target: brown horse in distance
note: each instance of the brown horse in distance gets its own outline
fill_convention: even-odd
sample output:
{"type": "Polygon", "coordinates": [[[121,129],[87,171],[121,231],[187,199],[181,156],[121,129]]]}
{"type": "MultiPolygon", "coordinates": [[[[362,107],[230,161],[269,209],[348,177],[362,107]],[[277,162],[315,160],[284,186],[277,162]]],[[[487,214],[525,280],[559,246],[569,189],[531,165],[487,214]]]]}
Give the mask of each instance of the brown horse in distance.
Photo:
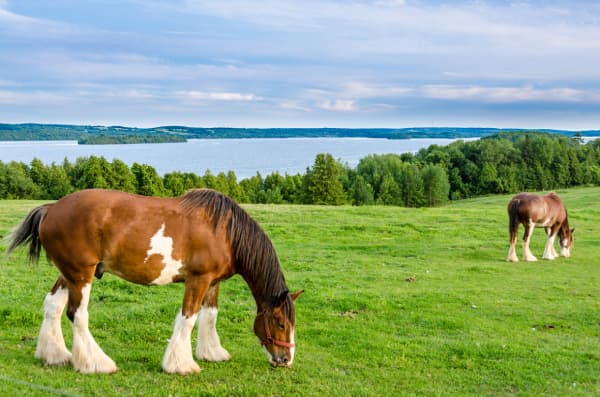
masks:
{"type": "Polygon", "coordinates": [[[32,210],[13,234],[8,254],[20,245],[29,245],[29,260],[37,261],[43,247],[48,258],[60,270],[60,275],[44,302],[44,315],[35,355],[47,364],[70,364],[81,373],[110,373],[117,370],[115,363],[96,343],[88,328],[88,307],[92,281],[107,272],[134,283],[149,285],[162,285],[179,281],[185,284],[182,308],[178,313],[162,364],[165,372],[185,374],[201,370],[192,357],[191,333],[196,321],[198,326],[196,359],[212,361],[229,360],[229,354],[221,345],[216,329],[218,288],[219,282],[239,273],[249,286],[257,305],[254,329],[273,366],[291,366],[295,350],[295,322],[294,301],[303,291],[289,294],[277,255],[270,240],[257,223],[229,197],[209,189],[192,190],[178,198],[161,198],[140,196],[116,191],[93,189],[67,195],[55,203],[43,205],[32,210]],[[73,329],[72,353],[66,348],[61,328],[61,315],[65,307],[73,329]]]}
{"type": "Polygon", "coordinates": [[[519,260],[516,254],[516,243],[519,224],[524,225],[523,250],[524,261],[536,261],[537,259],[531,252],[529,244],[534,227],[542,227],[546,229],[547,239],[543,255],[544,259],[552,260],[559,257],[554,247],[554,239],[558,236],[561,254],[566,257],[570,257],[570,250],[573,244],[573,235],[574,229],[569,229],[567,211],[557,193],[551,192],[544,196],[528,193],[521,193],[513,197],[508,204],[510,246],[507,260],[515,263],[519,260]]]}

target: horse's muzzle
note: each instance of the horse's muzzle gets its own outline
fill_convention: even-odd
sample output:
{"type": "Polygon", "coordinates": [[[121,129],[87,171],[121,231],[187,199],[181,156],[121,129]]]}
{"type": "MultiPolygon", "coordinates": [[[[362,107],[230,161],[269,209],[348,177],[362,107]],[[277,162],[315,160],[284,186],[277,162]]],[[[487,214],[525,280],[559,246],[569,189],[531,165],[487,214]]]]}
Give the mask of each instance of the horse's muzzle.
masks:
{"type": "Polygon", "coordinates": [[[287,358],[289,357],[277,357],[279,358],[269,360],[272,367],[290,367],[291,365],[291,361],[287,358]]]}

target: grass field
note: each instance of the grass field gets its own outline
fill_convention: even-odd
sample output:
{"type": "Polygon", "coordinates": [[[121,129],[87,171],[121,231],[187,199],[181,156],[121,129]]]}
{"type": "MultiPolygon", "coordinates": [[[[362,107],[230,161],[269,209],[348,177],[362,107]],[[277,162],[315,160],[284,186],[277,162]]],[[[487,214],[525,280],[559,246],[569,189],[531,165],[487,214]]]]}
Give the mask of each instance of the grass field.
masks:
{"type": "MultiPolygon", "coordinates": [[[[26,264],[23,251],[0,262],[0,388],[2,395],[153,396],[194,396],[213,395],[256,396],[390,396],[394,395],[555,396],[600,395],[600,187],[558,191],[569,210],[570,224],[576,228],[572,258],[550,261],[507,263],[508,240],[506,206],[510,196],[498,196],[456,202],[442,208],[348,207],[245,205],[246,210],[264,227],[278,251],[290,290],[306,289],[297,303],[297,353],[292,369],[271,369],[251,329],[256,307],[247,287],[239,276],[222,283],[218,329],[224,345],[234,357],[227,363],[200,363],[204,371],[188,377],[162,373],[161,361],[182,297],[183,285],[147,287],[130,284],[109,274],[94,283],[90,305],[90,330],[101,347],[120,367],[114,375],[82,375],[67,367],[44,367],[34,356],[37,335],[42,318],[41,304],[58,273],[43,260],[38,266],[26,264]]],[[[0,206],[0,235],[6,235],[38,201],[1,201],[0,206]]],[[[533,235],[532,252],[541,259],[545,237],[540,228],[533,235]]],[[[70,324],[65,316],[62,324],[68,347],[71,340],[70,324]]],[[[7,243],[1,242],[0,253],[4,251],[7,243]]]]}

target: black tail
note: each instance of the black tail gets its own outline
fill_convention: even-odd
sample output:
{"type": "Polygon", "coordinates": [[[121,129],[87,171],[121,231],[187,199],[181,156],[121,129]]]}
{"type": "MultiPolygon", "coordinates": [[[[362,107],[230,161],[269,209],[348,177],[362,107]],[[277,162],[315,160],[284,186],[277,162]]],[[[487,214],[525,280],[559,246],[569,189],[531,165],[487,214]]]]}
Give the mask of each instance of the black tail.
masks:
{"type": "Polygon", "coordinates": [[[520,199],[513,199],[509,204],[508,208],[509,222],[509,228],[510,242],[516,241],[518,231],[519,223],[518,210],[520,203],[520,199]]]}
{"type": "Polygon", "coordinates": [[[51,204],[45,204],[32,210],[18,227],[9,235],[10,244],[6,252],[7,257],[15,249],[23,245],[29,245],[28,258],[30,262],[37,263],[40,256],[42,245],[39,236],[39,227],[47,211],[51,204]]]}

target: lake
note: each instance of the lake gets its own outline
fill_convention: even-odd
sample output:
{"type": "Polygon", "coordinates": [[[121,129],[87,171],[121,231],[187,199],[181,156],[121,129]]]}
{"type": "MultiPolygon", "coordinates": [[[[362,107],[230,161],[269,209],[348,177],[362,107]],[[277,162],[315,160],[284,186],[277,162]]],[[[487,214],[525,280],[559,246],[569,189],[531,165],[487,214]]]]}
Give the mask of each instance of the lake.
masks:
{"type": "Polygon", "coordinates": [[[365,138],[257,138],[255,139],[196,139],[181,143],[137,144],[117,145],[78,145],[76,141],[0,141],[0,160],[4,162],[17,161],[29,164],[33,158],[39,158],[44,164],[61,163],[66,158],[73,163],[78,157],[102,156],[109,160],[120,159],[130,166],[135,162],[153,166],[162,175],[174,171],[193,172],[201,176],[208,169],[214,174],[233,170],[239,179],[248,178],[259,172],[264,176],[274,172],[294,174],[305,173],[307,167],[311,167],[317,154],[322,153],[330,153],[336,158],[352,167],[356,166],[360,160],[370,154],[379,154],[416,152],[420,149],[434,144],[447,145],[455,139],[420,139],[396,140],[365,138]]]}

